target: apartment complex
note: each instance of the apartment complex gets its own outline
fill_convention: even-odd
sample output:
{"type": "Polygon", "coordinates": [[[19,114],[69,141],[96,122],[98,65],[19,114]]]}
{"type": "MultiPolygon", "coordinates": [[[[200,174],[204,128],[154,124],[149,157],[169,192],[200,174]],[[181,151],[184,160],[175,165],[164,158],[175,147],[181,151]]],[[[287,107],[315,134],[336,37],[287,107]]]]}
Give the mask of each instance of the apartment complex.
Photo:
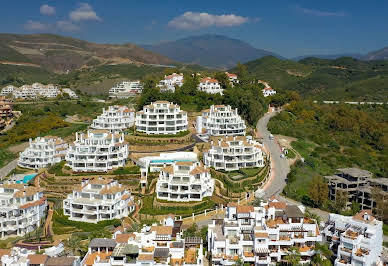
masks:
{"type": "Polygon", "coordinates": [[[244,262],[256,265],[275,265],[284,260],[289,253],[291,248],[297,248],[300,254],[300,264],[306,264],[310,263],[312,257],[315,253],[314,248],[316,242],[321,242],[322,240],[316,221],[305,217],[303,206],[292,205],[272,199],[270,202],[262,203],[260,207],[246,206],[240,206],[234,203],[229,204],[224,218],[214,218],[212,223],[208,228],[208,251],[211,252],[213,265],[234,265],[239,258],[244,262]]]}
{"type": "Polygon", "coordinates": [[[209,169],[198,162],[177,162],[160,169],[160,174],[156,186],[156,190],[157,198],[172,201],[182,202],[195,201],[202,201],[203,198],[212,196],[214,188],[214,181],[211,177],[209,169]]]}
{"type": "Polygon", "coordinates": [[[221,95],[223,94],[223,90],[220,85],[218,80],[208,77],[201,79],[199,84],[198,86],[198,90],[211,94],[215,94],[220,93],[221,95]]]}
{"type": "Polygon", "coordinates": [[[22,236],[37,229],[40,225],[41,219],[44,217],[47,205],[46,199],[43,197],[43,193],[39,188],[33,187],[28,187],[21,184],[6,182],[0,186],[0,196],[1,200],[0,217],[0,225],[1,239],[11,236],[22,236]]]}
{"type": "Polygon", "coordinates": [[[43,137],[38,137],[33,140],[30,137],[29,142],[29,146],[24,151],[19,154],[18,166],[25,168],[35,169],[44,168],[60,162],[60,161],[64,160],[68,149],[68,144],[63,140],[59,137],[51,136],[47,136],[43,137]]]}
{"type": "Polygon", "coordinates": [[[245,168],[264,167],[264,158],[262,148],[263,148],[262,144],[257,141],[253,140],[252,136],[233,136],[229,137],[220,137],[214,141],[211,141],[211,148],[205,152],[203,158],[206,166],[213,167],[217,170],[231,171],[235,170],[239,170],[241,168],[245,168]]]}
{"type": "Polygon", "coordinates": [[[41,98],[39,97],[46,98],[54,98],[66,92],[71,98],[78,98],[74,91],[68,88],[62,89],[56,85],[52,84],[44,85],[40,83],[34,83],[31,85],[24,85],[19,88],[11,85],[6,87],[2,89],[1,94],[4,95],[11,95],[17,99],[28,99],[41,98]]]}
{"type": "Polygon", "coordinates": [[[176,221],[172,215],[171,215],[164,220],[163,224],[154,224],[151,226],[144,226],[139,232],[127,233],[119,232],[113,236],[113,239],[101,239],[103,238],[92,239],[89,245],[88,252],[81,263],[82,265],[105,266],[118,265],[135,266],[146,265],[150,266],[175,265],[185,265],[200,266],[204,265],[203,246],[202,239],[197,237],[182,238],[181,227],[182,221],[176,221]]]}
{"type": "Polygon", "coordinates": [[[95,178],[84,181],[79,185],[75,186],[73,192],[67,196],[67,197],[63,202],[63,210],[65,215],[69,217],[70,220],[94,223],[105,220],[118,219],[125,217],[135,209],[134,200],[129,191],[127,191],[123,185],[119,184],[116,180],[110,179],[95,178]]]}
{"type": "Polygon", "coordinates": [[[113,87],[109,90],[109,97],[114,98],[128,98],[141,93],[143,89],[143,86],[140,81],[123,81],[119,83],[118,83],[113,87]]]}
{"type": "Polygon", "coordinates": [[[121,131],[133,126],[135,122],[135,111],[132,109],[127,108],[129,107],[116,105],[114,106],[109,106],[108,109],[103,108],[103,113],[95,119],[93,121],[91,127],[95,129],[103,129],[108,130],[111,132],[121,131]]]}
{"type": "Polygon", "coordinates": [[[95,130],[88,130],[86,134],[77,132],[76,135],[76,139],[73,144],[70,145],[66,157],[67,164],[74,172],[106,172],[112,169],[125,166],[129,151],[128,143],[124,139],[124,133],[111,133],[107,130],[95,130]]]}
{"type": "Polygon", "coordinates": [[[382,249],[383,239],[382,222],[373,217],[370,210],[363,210],[352,217],[348,216],[344,216],[337,214],[330,214],[323,233],[331,248],[336,256],[335,265],[341,266],[350,265],[360,265],[365,266],[378,265],[382,265],[380,259],[382,249]]]}
{"type": "Polygon", "coordinates": [[[171,92],[175,92],[175,86],[180,87],[183,85],[184,79],[183,73],[177,74],[178,73],[174,73],[170,75],[165,75],[163,80],[161,80],[157,86],[158,87],[159,87],[161,92],[165,92],[169,91],[171,92]]]}
{"type": "Polygon", "coordinates": [[[12,102],[5,98],[5,96],[0,96],[0,129],[4,128],[10,121],[14,115],[13,111],[12,102]]]}
{"type": "Polygon", "coordinates": [[[330,176],[324,176],[328,180],[329,192],[329,199],[335,202],[340,193],[348,198],[347,207],[351,206],[352,202],[356,202],[360,204],[361,209],[372,209],[376,208],[376,202],[373,201],[373,188],[379,188],[379,192],[386,198],[388,197],[388,182],[386,178],[372,178],[372,173],[368,171],[356,168],[345,168],[341,169],[337,169],[337,174],[330,176]]]}
{"type": "Polygon", "coordinates": [[[143,107],[143,110],[136,113],[136,130],[150,135],[153,134],[176,134],[183,131],[187,131],[188,127],[187,112],[181,110],[179,106],[171,102],[165,101],[157,101],[143,107]]]}
{"type": "Polygon", "coordinates": [[[208,109],[202,110],[202,116],[198,116],[196,125],[197,129],[197,133],[201,134],[205,133],[212,136],[224,136],[245,135],[246,126],[244,120],[239,116],[237,108],[232,110],[231,106],[219,105],[213,105],[208,109]]]}

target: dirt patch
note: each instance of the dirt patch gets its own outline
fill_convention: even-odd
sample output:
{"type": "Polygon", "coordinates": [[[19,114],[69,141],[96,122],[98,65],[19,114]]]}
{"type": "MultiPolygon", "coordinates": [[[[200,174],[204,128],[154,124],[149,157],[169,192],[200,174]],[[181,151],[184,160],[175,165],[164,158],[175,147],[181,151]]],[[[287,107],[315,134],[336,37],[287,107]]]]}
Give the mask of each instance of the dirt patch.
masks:
{"type": "Polygon", "coordinates": [[[297,138],[287,136],[279,135],[275,135],[276,140],[278,141],[282,148],[283,147],[284,147],[288,149],[292,149],[291,144],[291,142],[296,141],[297,141],[297,138]]]}
{"type": "Polygon", "coordinates": [[[29,142],[25,142],[17,145],[10,146],[8,149],[13,153],[18,153],[23,151],[29,146],[29,142]]]}

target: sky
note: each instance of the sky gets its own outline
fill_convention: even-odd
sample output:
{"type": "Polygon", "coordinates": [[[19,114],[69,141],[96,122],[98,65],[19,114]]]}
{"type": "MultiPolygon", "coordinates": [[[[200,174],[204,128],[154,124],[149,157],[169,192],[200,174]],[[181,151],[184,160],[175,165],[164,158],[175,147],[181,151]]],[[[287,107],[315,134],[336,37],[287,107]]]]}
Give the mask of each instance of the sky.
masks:
{"type": "Polygon", "coordinates": [[[48,1],[34,0],[7,0],[0,3],[3,11],[0,17],[0,33],[54,33],[99,43],[121,43],[150,44],[174,40],[194,35],[211,34],[218,34],[242,40],[257,48],[268,50],[286,57],[319,54],[366,53],[388,46],[388,1],[380,0],[361,1],[357,0],[336,1],[332,0],[319,1],[315,0],[286,1],[276,0],[242,0],[238,1],[222,0],[197,0],[193,1],[183,0],[101,0],[89,1],[55,0],[48,1]]]}

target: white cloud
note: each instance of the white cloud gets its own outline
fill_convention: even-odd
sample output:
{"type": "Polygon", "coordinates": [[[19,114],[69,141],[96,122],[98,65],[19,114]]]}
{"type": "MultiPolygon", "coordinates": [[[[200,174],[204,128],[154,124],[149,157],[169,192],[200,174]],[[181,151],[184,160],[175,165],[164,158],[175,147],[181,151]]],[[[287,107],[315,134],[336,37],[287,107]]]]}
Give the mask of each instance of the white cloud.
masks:
{"type": "Polygon", "coordinates": [[[301,12],[307,14],[315,16],[326,17],[343,17],[347,15],[345,12],[336,12],[324,11],[313,9],[304,8],[299,6],[296,6],[296,9],[301,12]]]}
{"type": "Polygon", "coordinates": [[[40,9],[40,13],[44,15],[50,15],[48,16],[54,15],[56,11],[55,8],[46,4],[45,4],[41,6],[40,9]]]}
{"type": "Polygon", "coordinates": [[[96,13],[92,7],[92,6],[87,3],[81,3],[79,7],[76,9],[70,12],[69,16],[71,21],[78,22],[85,20],[90,20],[101,21],[101,19],[96,13]]]}
{"type": "Polygon", "coordinates": [[[24,26],[25,29],[32,31],[46,31],[50,29],[50,25],[49,24],[45,24],[38,21],[36,21],[28,20],[26,24],[24,26]]]}
{"type": "Polygon", "coordinates": [[[185,29],[192,30],[209,27],[215,26],[216,27],[225,27],[238,26],[243,24],[249,21],[249,18],[235,15],[233,14],[215,15],[207,13],[191,12],[189,11],[171,20],[168,24],[169,26],[180,29],[185,29]]]}
{"type": "Polygon", "coordinates": [[[59,30],[68,32],[72,32],[80,30],[80,27],[77,25],[69,21],[58,21],[56,24],[56,26],[59,30]]]}

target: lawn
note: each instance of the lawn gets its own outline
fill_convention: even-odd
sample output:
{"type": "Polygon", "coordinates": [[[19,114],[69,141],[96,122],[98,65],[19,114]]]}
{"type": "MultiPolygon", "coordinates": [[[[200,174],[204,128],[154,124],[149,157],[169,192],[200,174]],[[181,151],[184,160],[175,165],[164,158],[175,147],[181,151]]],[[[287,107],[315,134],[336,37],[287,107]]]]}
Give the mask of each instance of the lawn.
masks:
{"type": "Polygon", "coordinates": [[[388,224],[383,224],[383,232],[385,236],[388,236],[388,224]]]}

